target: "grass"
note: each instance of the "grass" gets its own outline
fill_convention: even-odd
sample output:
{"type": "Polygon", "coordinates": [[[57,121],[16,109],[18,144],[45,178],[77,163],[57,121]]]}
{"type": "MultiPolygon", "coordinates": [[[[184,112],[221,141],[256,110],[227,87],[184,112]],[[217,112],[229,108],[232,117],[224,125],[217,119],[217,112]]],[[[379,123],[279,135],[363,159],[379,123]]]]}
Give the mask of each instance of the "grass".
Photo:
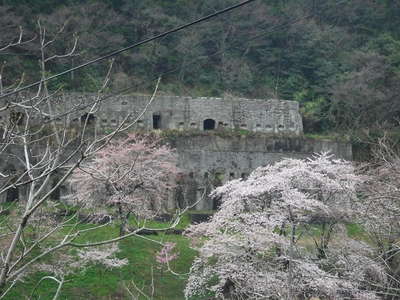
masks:
{"type": "Polygon", "coordinates": [[[369,238],[367,234],[361,225],[353,223],[348,223],[346,224],[345,224],[347,231],[347,235],[351,238],[359,240],[369,241],[369,238]]]}
{"type": "MultiPolygon", "coordinates": [[[[186,277],[185,275],[177,276],[173,275],[167,271],[165,266],[161,266],[155,259],[156,253],[160,250],[161,246],[149,240],[175,242],[179,257],[169,265],[175,272],[184,274],[188,272],[196,252],[189,247],[189,240],[179,235],[170,235],[160,234],[156,236],[132,237],[124,240],[119,243],[120,252],[116,255],[120,258],[125,258],[129,259],[129,264],[120,268],[107,269],[102,265],[91,265],[87,268],[74,274],[66,276],[66,280],[59,299],[84,299],[88,300],[130,299],[124,286],[129,286],[133,291],[132,281],[138,286],[143,288],[146,293],[151,294],[151,274],[153,268],[154,288],[155,286],[154,300],[180,300],[184,298],[183,293],[186,277]]],[[[29,298],[37,283],[44,275],[52,275],[41,272],[37,272],[29,275],[11,291],[5,299],[20,299],[29,298]]],[[[79,238],[79,242],[91,242],[111,237],[118,235],[118,229],[114,226],[109,226],[86,234],[79,238]]],[[[49,280],[44,280],[36,290],[33,299],[52,299],[57,287],[56,282],[49,280]]],[[[49,257],[45,260],[58,259],[49,257]]]]}
{"type": "MultiPolygon", "coordinates": [[[[166,234],[161,232],[157,235],[135,236],[122,240],[119,244],[118,258],[125,258],[129,259],[129,264],[120,268],[107,268],[99,264],[92,264],[87,267],[72,274],[66,275],[65,280],[59,299],[81,299],[92,300],[131,299],[125,287],[126,286],[135,291],[131,282],[142,288],[150,296],[152,276],[154,280],[154,300],[184,300],[184,289],[188,273],[197,251],[190,248],[189,241],[186,237],[174,234],[166,234]],[[176,244],[175,250],[179,253],[178,258],[170,263],[171,268],[181,276],[174,275],[167,271],[166,266],[162,265],[156,261],[155,256],[160,250],[162,246],[155,242],[172,242],[176,244]]],[[[39,299],[43,300],[52,299],[57,288],[56,282],[52,280],[42,280],[40,286],[36,286],[42,277],[53,274],[36,271],[26,275],[10,292],[4,299],[10,300],[19,299],[39,299]]],[[[100,241],[116,237],[119,233],[119,227],[115,225],[110,225],[83,233],[76,239],[76,243],[86,243],[100,241]]],[[[60,260],[64,253],[77,258],[78,248],[67,248],[56,254],[45,257],[40,263],[51,264],[60,260]]],[[[145,224],[147,228],[164,228],[170,226],[168,222],[149,221],[145,224]]],[[[190,223],[190,216],[186,213],[175,228],[184,230],[190,223]]],[[[68,229],[64,228],[58,233],[44,247],[54,243],[66,233],[68,229]]],[[[76,229],[85,229],[94,226],[89,224],[80,224],[76,229]]],[[[129,223],[136,224],[132,217],[129,223]]]]}
{"type": "Polygon", "coordinates": [[[315,140],[326,140],[340,142],[349,142],[350,140],[350,138],[348,136],[344,135],[340,135],[336,133],[317,134],[315,133],[306,133],[303,135],[307,138],[309,138],[315,140]]]}
{"type": "Polygon", "coordinates": [[[174,129],[161,130],[161,137],[165,138],[169,142],[174,142],[177,138],[184,137],[210,136],[215,136],[223,138],[244,137],[250,137],[248,138],[256,137],[265,138],[263,137],[278,138],[292,138],[290,137],[298,138],[298,136],[294,134],[282,133],[281,134],[277,133],[272,133],[256,132],[243,129],[233,129],[209,130],[205,131],[197,129],[186,129],[182,130],[174,129]]]}
{"type": "MultiPolygon", "coordinates": [[[[146,228],[152,228],[156,229],[165,228],[169,226],[174,225],[170,222],[163,222],[151,220],[146,221],[145,223],[141,222],[137,222],[135,218],[131,217],[129,220],[129,223],[131,226],[138,227],[145,225],[146,228]]],[[[190,215],[187,213],[180,217],[179,223],[173,228],[178,229],[185,229],[190,223],[190,215]]],[[[172,218],[172,221],[174,221],[174,218],[172,218]]]]}
{"type": "MultiPolygon", "coordinates": [[[[318,224],[311,224],[305,227],[301,226],[297,228],[297,233],[301,238],[298,239],[298,245],[305,248],[309,252],[315,251],[315,244],[314,239],[316,239],[319,243],[322,236],[323,232],[322,226],[318,224]]],[[[345,223],[344,225],[346,229],[347,236],[351,239],[362,241],[370,245],[371,241],[370,238],[361,225],[354,223],[345,223]]],[[[338,237],[334,231],[331,236],[329,244],[335,243],[339,239],[340,241],[340,236],[338,237]]],[[[340,225],[339,223],[334,226],[340,225]]]]}
{"type": "MultiPolygon", "coordinates": [[[[92,264],[65,277],[66,281],[61,291],[59,299],[109,300],[126,299],[132,299],[127,292],[126,287],[135,292],[133,282],[147,294],[151,295],[152,277],[154,281],[154,300],[184,300],[184,289],[187,279],[187,275],[197,252],[190,248],[188,239],[180,235],[160,233],[158,235],[136,236],[128,238],[120,242],[117,257],[128,259],[129,264],[120,268],[107,268],[99,264],[92,264]],[[176,249],[179,253],[178,258],[170,263],[171,268],[180,275],[176,276],[167,271],[166,266],[159,264],[154,257],[162,247],[155,242],[171,242],[176,243],[176,249]]],[[[19,299],[39,299],[43,300],[52,299],[57,289],[57,284],[51,280],[43,280],[38,287],[37,284],[43,276],[52,274],[37,271],[29,274],[20,282],[16,286],[4,299],[10,300],[19,299]]],[[[76,242],[81,243],[94,242],[117,237],[119,232],[118,225],[109,225],[93,231],[88,231],[82,234],[77,238],[76,242]]],[[[312,236],[318,237],[321,233],[320,225],[312,225],[309,229],[310,236],[303,236],[299,244],[309,250],[313,249],[313,243],[312,236]]],[[[346,224],[347,233],[349,237],[362,240],[365,238],[363,229],[359,225],[353,224],[346,224]]],[[[183,216],[176,229],[184,229],[190,224],[190,212],[183,216]]],[[[150,221],[146,223],[146,228],[166,228],[169,224],[164,222],[150,221]]],[[[63,258],[58,253],[43,259],[42,263],[52,264],[63,258]]],[[[68,254],[76,257],[78,249],[73,248],[63,250],[68,254]]],[[[89,228],[94,225],[86,224],[80,224],[77,229],[89,228]]],[[[60,233],[54,238],[61,238],[66,231],[60,233]]],[[[195,300],[202,300],[209,299],[208,295],[195,300]]],[[[137,224],[132,217],[130,221],[131,225],[137,224]]]]}

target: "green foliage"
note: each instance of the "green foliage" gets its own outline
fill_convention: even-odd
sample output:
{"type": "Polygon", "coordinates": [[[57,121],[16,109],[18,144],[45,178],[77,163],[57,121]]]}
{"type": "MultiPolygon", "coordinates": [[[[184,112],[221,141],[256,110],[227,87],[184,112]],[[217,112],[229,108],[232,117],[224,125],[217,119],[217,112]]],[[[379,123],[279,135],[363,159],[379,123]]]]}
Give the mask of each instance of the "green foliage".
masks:
{"type": "Polygon", "coordinates": [[[390,34],[386,32],[381,34],[377,38],[370,41],[367,47],[369,49],[375,51],[386,58],[390,65],[396,73],[400,74],[400,39],[395,38],[390,34]]]}
{"type": "MultiPolygon", "coordinates": [[[[323,1],[274,0],[270,1],[259,1],[228,14],[223,18],[217,18],[117,56],[114,65],[114,74],[110,87],[113,92],[121,88],[132,87],[135,91],[149,92],[153,87],[153,80],[163,74],[162,91],[173,94],[200,96],[220,96],[227,92],[237,96],[261,98],[279,98],[300,101],[303,115],[305,132],[319,134],[334,130],[349,130],[348,123],[354,121],[355,127],[368,128],[379,122],[385,121],[394,123],[398,112],[397,108],[389,115],[386,107],[398,101],[398,81],[400,77],[400,1],[384,1],[362,0],[339,2],[333,0],[323,1]]],[[[6,10],[0,10],[0,27],[7,28],[7,39],[18,36],[18,25],[22,25],[26,37],[37,34],[36,20],[40,17],[52,33],[66,20],[65,33],[54,46],[54,53],[60,54],[71,46],[71,37],[75,31],[79,37],[77,55],[72,59],[61,59],[51,63],[46,67],[54,74],[108,52],[136,42],[237,2],[230,0],[218,0],[206,5],[201,1],[189,1],[87,0],[83,1],[71,0],[59,1],[1,0],[6,10]]],[[[9,49],[4,57],[5,65],[3,79],[5,84],[15,83],[24,71],[26,83],[38,80],[38,43],[34,42],[30,45],[9,49]]],[[[49,85],[51,89],[62,88],[66,90],[92,92],[100,86],[107,70],[107,63],[101,63],[66,76],[49,85]]]]}
{"type": "MultiPolygon", "coordinates": [[[[146,293],[151,294],[152,275],[154,276],[155,300],[183,300],[183,292],[187,277],[183,275],[177,276],[168,272],[165,265],[161,266],[155,259],[156,254],[161,250],[161,246],[154,242],[171,242],[176,243],[176,249],[179,253],[179,257],[170,263],[171,269],[180,274],[184,274],[188,272],[196,253],[189,246],[189,239],[180,235],[158,233],[160,234],[141,237],[132,237],[119,242],[120,251],[116,254],[118,258],[125,258],[129,259],[129,264],[120,268],[106,268],[102,265],[96,264],[91,264],[86,268],[67,275],[59,299],[71,300],[78,299],[129,299],[129,295],[124,286],[128,286],[134,292],[132,281],[146,293]]],[[[37,271],[30,274],[12,290],[5,299],[21,299],[25,297],[33,299],[53,299],[57,286],[53,280],[43,280],[40,285],[36,286],[40,279],[44,276],[53,274],[37,271]]],[[[93,231],[87,231],[77,238],[76,243],[89,243],[117,237],[119,233],[118,223],[110,226],[101,227],[93,231]]],[[[61,259],[63,253],[76,256],[78,249],[74,248],[66,248],[42,259],[39,263],[52,264],[61,259]]],[[[190,217],[186,213],[176,228],[183,229],[189,225],[190,217]]],[[[170,224],[152,221],[145,224],[150,228],[164,228],[170,224]]],[[[94,226],[90,224],[80,224],[76,229],[88,229],[94,226]]],[[[69,213],[75,212],[76,208],[67,207],[69,213]]],[[[42,250],[38,249],[32,255],[37,254],[42,250]]],[[[66,228],[65,233],[70,232],[71,228],[66,228]]],[[[52,244],[50,239],[47,246],[52,244]]],[[[28,242],[29,234],[25,238],[28,242]]]]}
{"type": "Polygon", "coordinates": [[[299,101],[301,106],[300,108],[303,118],[304,133],[316,133],[327,132],[331,127],[328,112],[329,108],[329,104],[325,97],[320,96],[313,100],[305,100],[309,91],[302,91],[295,95],[295,99],[299,101]]]}
{"type": "Polygon", "coordinates": [[[326,132],[322,134],[314,133],[307,133],[304,135],[307,139],[308,138],[316,140],[326,140],[340,142],[352,142],[349,136],[345,134],[341,133],[330,132],[326,132]]]}

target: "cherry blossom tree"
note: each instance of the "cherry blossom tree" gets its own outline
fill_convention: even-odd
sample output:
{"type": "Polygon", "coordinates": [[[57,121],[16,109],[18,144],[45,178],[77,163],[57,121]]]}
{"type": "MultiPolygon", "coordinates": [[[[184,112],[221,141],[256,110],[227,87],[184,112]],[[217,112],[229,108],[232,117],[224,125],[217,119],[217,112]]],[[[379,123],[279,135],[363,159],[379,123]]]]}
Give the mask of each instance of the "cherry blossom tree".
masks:
{"type": "Polygon", "coordinates": [[[387,279],[384,269],[373,257],[373,251],[366,243],[350,239],[345,228],[342,224],[350,215],[350,208],[357,195],[356,188],[361,179],[355,175],[351,163],[333,158],[324,152],[309,159],[285,159],[275,164],[256,169],[246,180],[234,180],[215,190],[211,196],[219,198],[222,204],[220,209],[209,222],[191,226],[186,233],[193,238],[199,253],[193,264],[185,293],[187,299],[196,295],[213,294],[218,299],[308,299],[315,296],[324,299],[380,299],[372,288],[374,283],[383,283],[387,279]],[[325,223],[329,229],[329,235],[321,231],[325,223]]]}
{"type": "Polygon", "coordinates": [[[137,221],[150,218],[165,211],[170,190],[174,187],[178,169],[176,165],[177,159],[175,153],[168,145],[162,144],[160,138],[155,135],[143,135],[130,133],[126,138],[113,141],[96,153],[92,160],[76,169],[72,177],[71,183],[76,191],[76,201],[87,206],[105,206],[117,208],[120,221],[120,235],[124,234],[126,225],[130,216],[134,215],[137,221]]]}

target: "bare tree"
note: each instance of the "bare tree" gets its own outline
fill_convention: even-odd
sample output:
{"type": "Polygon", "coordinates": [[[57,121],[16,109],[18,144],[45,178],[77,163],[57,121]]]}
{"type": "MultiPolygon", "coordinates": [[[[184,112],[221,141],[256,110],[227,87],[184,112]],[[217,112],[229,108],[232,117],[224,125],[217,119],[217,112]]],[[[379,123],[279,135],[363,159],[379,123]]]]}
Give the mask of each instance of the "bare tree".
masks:
{"type": "Polygon", "coordinates": [[[357,218],[373,246],[377,249],[378,257],[386,268],[389,275],[388,283],[384,286],[378,286],[386,294],[388,299],[397,299],[400,295],[400,247],[399,243],[400,233],[400,161],[398,145],[388,133],[384,132],[383,136],[376,141],[371,146],[373,155],[371,161],[367,164],[360,165],[360,172],[366,179],[360,190],[362,195],[354,208],[357,218]]]}
{"type": "MultiPolygon", "coordinates": [[[[58,116],[63,113],[63,108],[56,95],[57,91],[50,93],[45,80],[47,70],[46,64],[56,59],[73,56],[78,39],[75,39],[73,48],[66,53],[47,56],[47,49],[51,47],[65,26],[61,26],[52,36],[38,21],[39,39],[41,57],[40,62],[40,72],[42,81],[35,93],[6,98],[2,104],[3,117],[2,136],[2,154],[13,167],[3,174],[4,179],[0,187],[0,194],[7,195],[12,191],[19,194],[20,202],[19,206],[21,217],[16,220],[10,220],[3,225],[2,236],[5,240],[6,247],[2,251],[2,256],[0,278],[0,294],[2,298],[16,282],[20,275],[41,256],[33,257],[31,252],[66,224],[65,220],[52,226],[47,222],[36,222],[40,216],[42,207],[46,206],[50,197],[65,181],[82,160],[89,156],[94,146],[102,142],[95,139],[89,139],[87,133],[87,119],[83,125],[79,135],[73,136],[69,133],[69,114],[58,116]],[[24,233],[28,227],[32,227],[38,232],[38,236],[31,240],[27,240],[24,233]]],[[[98,105],[100,97],[95,100],[89,107],[89,111],[94,111],[98,105]]],[[[22,30],[17,42],[10,43],[8,47],[21,45],[22,41],[22,30]]],[[[104,87],[110,75],[107,74],[104,87]]]]}
{"type": "MultiPolygon", "coordinates": [[[[78,39],[74,38],[71,49],[63,53],[54,52],[51,48],[64,29],[65,23],[56,30],[50,33],[39,20],[38,25],[39,33],[38,37],[40,49],[40,68],[41,82],[35,93],[21,93],[1,99],[1,155],[7,163],[0,174],[0,196],[7,201],[19,199],[16,204],[17,216],[8,216],[0,221],[0,241],[2,245],[0,267],[0,299],[4,298],[11,289],[17,284],[19,279],[36,265],[40,260],[48,255],[69,247],[88,248],[117,242],[124,238],[135,235],[144,228],[145,224],[136,230],[111,239],[89,243],[79,243],[76,238],[84,232],[92,231],[109,224],[98,224],[86,229],[79,229],[78,211],[71,215],[56,215],[63,209],[56,209],[64,203],[52,199],[76,169],[105,149],[110,142],[122,132],[130,129],[143,115],[150,104],[154,101],[160,80],[157,81],[153,94],[143,111],[133,117],[130,113],[122,122],[108,134],[100,135],[96,132],[96,126],[90,121],[90,116],[95,114],[106,98],[103,94],[110,78],[112,66],[111,62],[102,84],[96,96],[86,100],[65,103],[59,89],[50,89],[46,80],[48,63],[54,63],[59,59],[68,59],[75,55],[78,39]]],[[[42,280],[55,280],[59,286],[54,299],[56,299],[64,282],[63,278],[55,276],[42,277],[42,280]]],[[[4,47],[14,47],[24,42],[22,31],[17,41],[12,41],[4,47]]],[[[20,83],[0,89],[2,94],[15,90],[20,83]]],[[[162,230],[175,226],[179,221],[179,213],[177,218],[162,230]]]]}
{"type": "Polygon", "coordinates": [[[399,77],[397,73],[393,71],[387,58],[375,52],[367,52],[357,51],[350,57],[349,61],[352,71],[347,73],[341,78],[336,79],[331,85],[332,101],[330,109],[330,117],[338,129],[357,130],[364,128],[372,128],[379,124],[386,123],[392,125],[396,124],[398,120],[399,109],[398,86],[399,77]]]}

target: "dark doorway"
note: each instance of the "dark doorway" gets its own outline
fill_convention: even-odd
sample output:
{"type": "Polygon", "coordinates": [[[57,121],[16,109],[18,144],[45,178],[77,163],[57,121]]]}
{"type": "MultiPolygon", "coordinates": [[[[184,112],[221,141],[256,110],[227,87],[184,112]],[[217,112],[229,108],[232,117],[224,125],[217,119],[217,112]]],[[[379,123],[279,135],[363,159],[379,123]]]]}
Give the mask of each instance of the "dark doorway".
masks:
{"type": "MultiPolygon", "coordinates": [[[[224,175],[223,173],[215,173],[215,175],[213,183],[213,187],[216,188],[223,185],[224,175]]],[[[213,197],[212,200],[212,208],[213,210],[217,210],[220,208],[221,202],[221,197],[213,197]]]]}
{"type": "Polygon", "coordinates": [[[19,193],[18,188],[14,187],[16,188],[12,188],[8,189],[6,196],[6,202],[11,202],[18,201],[19,199],[19,193]]]}
{"type": "MultiPolygon", "coordinates": [[[[19,199],[19,190],[17,186],[13,185],[12,187],[7,190],[5,200],[7,202],[11,202],[18,201],[19,199]]],[[[10,184],[15,184],[16,182],[16,180],[15,179],[19,177],[16,174],[16,168],[11,164],[7,164],[4,169],[4,172],[12,178],[9,183],[10,184]]]]}
{"type": "Polygon", "coordinates": [[[85,114],[81,116],[81,124],[84,125],[87,119],[87,123],[88,127],[90,125],[94,125],[96,118],[94,115],[95,114],[89,113],[85,113],[85,114]]]}
{"type": "Polygon", "coordinates": [[[212,208],[214,211],[219,209],[222,203],[221,198],[223,197],[219,196],[218,197],[214,197],[213,200],[213,204],[212,202],[213,207],[212,208]]]}
{"type": "Polygon", "coordinates": [[[215,122],[216,124],[215,120],[211,119],[206,119],[205,121],[204,119],[203,125],[203,129],[206,130],[214,130],[215,128],[215,122]]]}
{"type": "MultiPolygon", "coordinates": [[[[54,189],[54,190],[51,194],[51,198],[54,200],[60,200],[61,196],[61,186],[58,186],[58,187],[54,189]]],[[[59,180],[60,179],[55,179],[54,181],[53,179],[52,188],[53,188],[58,184],[59,180]]]]}
{"type": "Polygon", "coordinates": [[[153,114],[153,129],[161,129],[161,115],[159,114],[153,114]]]}
{"type": "Polygon", "coordinates": [[[186,207],[185,203],[184,190],[183,184],[181,184],[177,186],[175,190],[175,200],[176,206],[180,209],[185,209],[186,207]]]}

